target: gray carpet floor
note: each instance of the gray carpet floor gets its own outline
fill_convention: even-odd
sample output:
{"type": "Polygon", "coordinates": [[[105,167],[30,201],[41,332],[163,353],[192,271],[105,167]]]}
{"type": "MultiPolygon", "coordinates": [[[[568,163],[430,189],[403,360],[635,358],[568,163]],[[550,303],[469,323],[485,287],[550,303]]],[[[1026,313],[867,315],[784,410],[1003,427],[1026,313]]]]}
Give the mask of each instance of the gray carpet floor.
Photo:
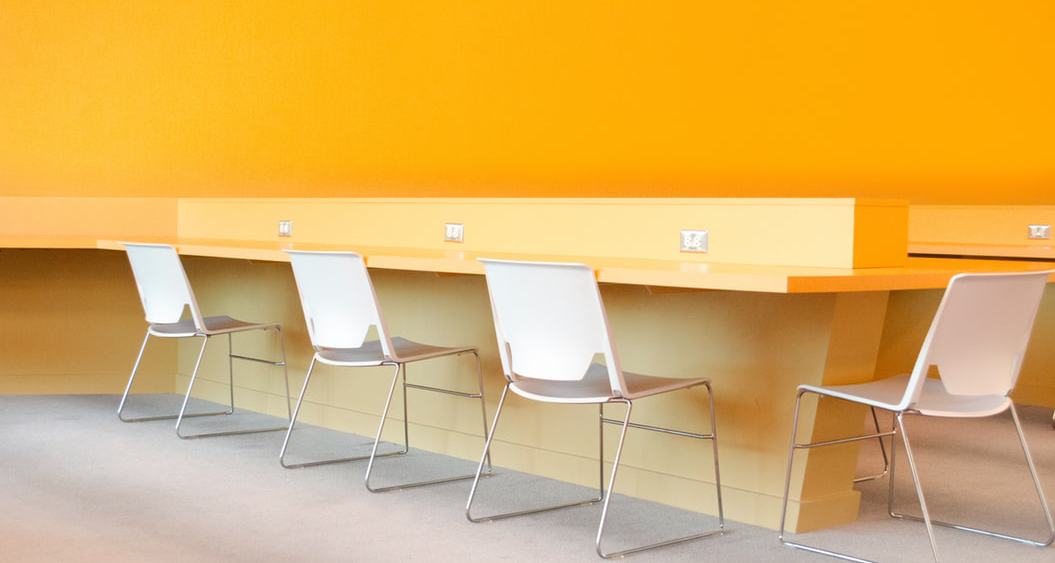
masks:
{"type": "MultiPolygon", "coordinates": [[[[83,562],[458,561],[599,561],[592,548],[600,508],[594,505],[481,524],[469,523],[463,515],[470,482],[466,481],[373,495],[363,488],[364,462],[291,470],[280,467],[277,458],[282,432],[190,440],[177,439],[170,422],[120,423],[115,416],[115,396],[0,396],[0,560],[7,562],[83,562]]],[[[909,427],[934,516],[996,526],[1009,533],[1046,534],[1008,418],[969,422],[917,420],[909,427]]],[[[804,535],[797,539],[886,561],[930,561],[923,525],[892,520],[885,515],[886,481],[860,485],[864,499],[859,523],[804,535]]],[[[727,520],[725,535],[629,556],[635,562],[742,561],[828,561],[832,559],[782,546],[773,531],[727,520]]],[[[715,518],[616,496],[611,523],[613,547],[691,526],[713,527],[715,518]]],[[[945,561],[1054,561],[1055,548],[1037,548],[953,530],[938,529],[939,546],[945,561]]],[[[591,494],[586,489],[501,469],[482,488],[480,510],[591,494]]],[[[414,450],[408,456],[378,462],[378,484],[434,473],[472,472],[472,463],[414,450]]],[[[1050,409],[1022,407],[1021,413],[1046,491],[1055,494],[1055,439],[1050,409]]],[[[297,438],[305,456],[368,449],[368,438],[308,427],[297,438]]],[[[252,413],[237,413],[222,424],[275,423],[275,419],[252,413]]],[[[910,511],[912,495],[906,472],[899,475],[899,493],[910,511]]],[[[866,451],[861,465],[875,464],[875,457],[866,451]]],[[[195,418],[193,425],[216,424],[195,418]]],[[[146,398],[156,403],[171,397],[146,398]]]]}

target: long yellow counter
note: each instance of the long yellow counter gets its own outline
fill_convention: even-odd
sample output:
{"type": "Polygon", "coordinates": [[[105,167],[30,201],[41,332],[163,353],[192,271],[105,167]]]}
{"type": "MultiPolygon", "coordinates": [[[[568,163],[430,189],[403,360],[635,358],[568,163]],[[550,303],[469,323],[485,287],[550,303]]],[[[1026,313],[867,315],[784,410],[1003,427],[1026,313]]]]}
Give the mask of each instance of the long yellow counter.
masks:
{"type": "MultiPolygon", "coordinates": [[[[174,238],[173,237],[135,238],[139,242],[156,242],[174,245],[182,255],[282,262],[289,262],[284,250],[352,250],[363,255],[369,267],[379,269],[483,275],[483,268],[477,259],[487,258],[584,263],[595,268],[599,282],[670,288],[781,293],[813,293],[937,289],[944,288],[951,276],[961,272],[986,272],[1048,269],[1051,265],[990,260],[958,260],[930,257],[909,257],[902,266],[863,268],[837,268],[689,262],[685,261],[584,255],[512,253],[501,251],[461,251],[332,244],[174,238]]],[[[114,239],[95,240],[97,248],[123,250],[122,241],[114,239]]]]}
{"type": "MultiPolygon", "coordinates": [[[[781,203],[770,201],[639,202],[640,224],[666,233],[651,239],[657,250],[633,245],[621,256],[616,239],[636,202],[531,201],[532,205],[473,200],[461,208],[451,203],[407,202],[413,213],[390,201],[249,201],[221,200],[187,200],[170,205],[151,202],[153,212],[176,211],[158,220],[168,229],[57,234],[0,232],[0,259],[6,281],[0,291],[2,333],[18,335],[0,353],[14,358],[0,374],[4,392],[84,392],[84,379],[57,375],[83,369],[42,353],[66,327],[108,322],[106,337],[65,333],[85,354],[97,392],[120,392],[143,329],[142,316],[120,241],[167,242],[179,248],[203,309],[284,324],[292,378],[304,373],[311,354],[284,248],[354,250],[366,256],[390,327],[408,337],[443,344],[479,344],[491,401],[502,384],[479,256],[583,262],[596,268],[617,346],[626,369],[675,376],[707,375],[714,380],[724,495],[730,519],[776,527],[795,385],[859,382],[908,369],[945,283],[955,272],[1043,269],[1042,263],[911,258],[890,248],[905,244],[901,207],[844,200],[781,203]],[[569,245],[543,235],[528,241],[520,229],[556,221],[550,231],[568,237],[596,220],[603,236],[569,245]],[[710,252],[703,255],[677,252],[677,230],[712,226],[710,252]],[[466,227],[464,243],[442,241],[442,227],[448,217],[466,227]],[[776,234],[797,230],[795,218],[811,223],[809,238],[781,241],[776,234]],[[277,237],[276,221],[292,220],[294,237],[277,237]],[[752,210],[768,218],[765,227],[748,228],[752,210]],[[504,226],[487,218],[498,209],[510,223],[504,226]],[[536,212],[532,220],[518,220],[514,210],[536,212]],[[879,232],[861,231],[862,217],[879,232]],[[783,264],[750,263],[768,256],[783,264]],[[721,261],[735,249],[739,260],[721,261]],[[496,243],[480,233],[504,237],[496,243]],[[654,211],[660,220],[644,221],[654,211]]],[[[534,406],[512,411],[501,442],[495,445],[496,464],[584,484],[596,482],[595,432],[586,418],[534,406]]],[[[840,450],[802,458],[794,473],[792,525],[801,531],[853,520],[859,495],[851,488],[858,450],[851,444],[840,450]]],[[[711,501],[694,496],[706,458],[669,446],[640,445],[629,438],[621,492],[712,513],[711,501]]],[[[309,399],[303,421],[368,435],[377,426],[379,379],[321,375],[320,394],[309,399]]],[[[411,421],[415,446],[470,459],[480,455],[476,424],[437,397],[424,406],[435,427],[411,421]]],[[[863,421],[862,411],[821,405],[803,419],[802,431],[820,440],[863,421]]],[[[242,406],[282,416],[281,392],[262,371],[238,380],[242,406]]],[[[690,394],[636,405],[643,421],[696,420],[705,406],[690,394]]],[[[1023,377],[1034,403],[1055,402],[1047,374],[1055,359],[1042,352],[1027,359],[1023,377]]],[[[156,378],[157,390],[183,391],[194,351],[179,347],[154,367],[176,375],[156,378]]],[[[461,365],[418,368],[418,375],[458,381],[461,365]]],[[[1037,338],[1051,338],[1055,313],[1050,297],[1038,325],[1037,338]]],[[[222,377],[201,384],[201,398],[222,398],[222,377]]],[[[222,358],[207,355],[205,369],[222,372],[222,358]]]]}
{"type": "MultiPolygon", "coordinates": [[[[642,369],[671,373],[694,373],[676,358],[688,346],[699,345],[713,363],[742,363],[732,376],[714,368],[703,371],[714,377],[723,436],[735,445],[723,442],[721,463],[730,475],[727,493],[733,518],[772,526],[774,494],[779,482],[794,386],[800,383],[833,384],[870,380],[905,359],[884,355],[883,341],[904,336],[885,332],[894,290],[931,290],[936,297],[953,274],[964,271],[1003,271],[1047,268],[1045,264],[910,258],[904,266],[864,269],[701,263],[588,256],[456,251],[302,243],[226,241],[202,239],[169,239],[184,256],[275,262],[288,260],[282,249],[354,250],[363,254],[376,275],[383,271],[467,275],[476,279],[483,271],[477,257],[581,262],[592,265],[606,287],[604,296],[619,295],[609,306],[614,327],[633,333],[641,331],[620,321],[627,316],[639,320],[648,314],[654,335],[645,338],[645,350],[620,350],[642,369]],[[724,331],[745,335],[729,347],[724,331]],[[715,321],[706,303],[716,303],[721,310],[715,321]],[[803,337],[790,346],[784,338],[794,332],[803,337]],[[684,334],[702,335],[697,342],[683,342],[684,334]],[[699,290],[719,291],[710,295],[691,295],[699,290]],[[806,300],[795,299],[794,294],[805,294],[806,300]],[[674,336],[682,345],[670,345],[674,336]]],[[[797,502],[791,510],[799,530],[829,526],[854,519],[859,496],[851,487],[858,450],[852,445],[839,452],[825,452],[823,462],[803,455],[802,466],[796,470],[797,502]]],[[[862,411],[841,405],[818,408],[804,427],[818,440],[831,437],[861,421],[862,411]]],[[[551,475],[587,484],[590,480],[577,455],[571,467],[551,475]]],[[[535,452],[520,452],[519,469],[550,471],[535,452]]],[[[430,287],[402,294],[402,299],[420,302],[443,297],[443,292],[430,287]]],[[[474,316],[487,322],[486,310],[479,309],[486,293],[478,279],[471,282],[479,300],[474,316]]],[[[677,504],[676,495],[639,489],[636,493],[677,504]]],[[[688,419],[695,415],[686,401],[666,405],[688,419]]],[[[637,453],[637,471],[651,472],[650,455],[637,453]]],[[[488,327],[458,325],[461,333],[487,332],[488,327]]],[[[485,341],[483,354],[486,365],[494,360],[491,342],[485,341]]],[[[99,247],[120,250],[120,241],[102,240],[99,247]]],[[[533,436],[539,431],[526,425],[520,429],[522,437],[533,436]]],[[[925,317],[913,319],[917,332],[930,321],[925,317]]],[[[529,449],[547,445],[522,438],[529,449]]],[[[418,280],[428,287],[432,280],[418,280]]]]}

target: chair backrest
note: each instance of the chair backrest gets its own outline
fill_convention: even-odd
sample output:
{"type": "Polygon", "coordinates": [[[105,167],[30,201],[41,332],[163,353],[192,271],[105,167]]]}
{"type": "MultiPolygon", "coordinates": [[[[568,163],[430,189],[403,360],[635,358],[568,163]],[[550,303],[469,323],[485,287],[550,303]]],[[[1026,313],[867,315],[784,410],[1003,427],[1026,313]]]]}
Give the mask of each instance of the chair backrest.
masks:
{"type": "Polygon", "coordinates": [[[365,342],[371,327],[375,327],[385,355],[390,358],[392,347],[364,260],[359,254],[351,252],[288,251],[310,337],[314,348],[358,348],[365,342]]]}
{"type": "Polygon", "coordinates": [[[903,405],[909,407],[917,401],[930,366],[936,366],[945,389],[951,394],[973,396],[1006,396],[1014,389],[1047,278],[1055,270],[1031,272],[958,274],[950,280],[917,359],[903,405]]]}
{"type": "Polygon", "coordinates": [[[127,253],[144,310],[147,322],[151,324],[166,324],[178,322],[183,316],[185,308],[189,310],[198,331],[203,329],[202,317],[178,254],[172,246],[159,244],[123,243],[127,253]]]}
{"type": "Polygon", "coordinates": [[[584,265],[480,259],[484,266],[502,365],[506,377],[513,381],[520,377],[565,381],[582,379],[597,354],[602,355],[608,368],[610,383],[614,396],[622,396],[625,385],[618,359],[613,347],[605,311],[593,270],[584,265]]]}

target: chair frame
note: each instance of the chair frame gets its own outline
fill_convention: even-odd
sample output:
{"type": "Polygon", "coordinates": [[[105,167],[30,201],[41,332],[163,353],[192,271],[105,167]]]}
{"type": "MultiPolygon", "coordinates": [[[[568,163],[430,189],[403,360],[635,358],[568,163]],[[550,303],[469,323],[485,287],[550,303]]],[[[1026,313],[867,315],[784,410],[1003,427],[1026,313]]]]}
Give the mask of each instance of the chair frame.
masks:
{"type": "MultiPolygon", "coordinates": [[[[483,437],[488,440],[486,405],[484,398],[482,369],[478,349],[474,347],[439,347],[429,346],[431,352],[414,354],[403,358],[397,357],[401,342],[409,342],[388,335],[375,293],[372,298],[379,322],[375,325],[379,338],[394,344],[394,355],[385,354],[374,361],[344,362],[329,360],[320,355],[318,346],[310,363],[279,454],[279,461],[284,468],[293,469],[340,463],[368,460],[364,483],[369,492],[382,492],[406,489],[473,478],[475,474],[467,474],[379,487],[375,487],[371,483],[375,461],[380,458],[406,455],[409,451],[409,428],[408,389],[413,389],[479,400],[481,410],[483,437]],[[294,463],[287,463],[286,457],[299,413],[307,392],[308,386],[316,367],[319,362],[341,368],[356,367],[378,367],[387,366],[393,368],[392,379],[370,453],[366,455],[333,458],[294,463]],[[468,392],[407,382],[406,365],[414,362],[472,353],[475,360],[477,377],[477,392],[468,392]],[[401,381],[403,416],[403,448],[392,452],[378,453],[383,434],[396,388],[401,381]]],[[[291,255],[345,255],[361,261],[361,256],[352,252],[315,252],[286,250],[291,255]]],[[[368,271],[365,275],[371,293],[374,293],[368,271]]],[[[306,307],[305,314],[310,315],[306,307]]],[[[488,470],[490,474],[490,457],[488,470]]]]}
{"type": "Polygon", "coordinates": [[[870,407],[870,414],[875,430],[874,436],[877,440],[878,445],[883,462],[883,467],[882,471],[871,475],[855,477],[854,483],[866,482],[880,479],[889,473],[891,466],[891,461],[888,455],[885,444],[882,438],[887,437],[892,435],[892,433],[885,433],[880,430],[880,425],[876,408],[870,407]]]}
{"type": "MultiPolygon", "coordinates": [[[[786,539],[786,520],[794,455],[797,451],[874,439],[878,439],[882,447],[882,438],[890,437],[892,441],[890,459],[884,454],[885,465],[890,474],[888,493],[888,514],[893,518],[924,522],[934,562],[941,560],[934,532],[934,525],[1017,542],[1038,547],[1047,547],[1055,541],[1055,525],[1049,508],[1013,402],[1007,400],[1007,408],[988,416],[994,416],[1009,410],[1048,529],[1048,538],[1037,540],[932,519],[928,510],[909,438],[904,427],[905,415],[926,416],[943,416],[939,414],[928,414],[915,408],[916,399],[909,401],[904,409],[894,405],[879,406],[870,402],[852,400],[834,390],[830,392],[823,387],[799,386],[796,397],[781,510],[778,538],[784,545],[806,551],[860,563],[875,563],[870,560],[786,539]],[[819,397],[848,401],[870,406],[877,432],[855,436],[818,442],[797,442],[797,437],[802,398],[809,393],[819,397]],[[908,515],[894,511],[895,457],[897,448],[893,445],[898,439],[903,446],[922,516],[908,515]],[[876,409],[892,412],[894,425],[890,431],[880,431],[876,409]]],[[[916,384],[921,390],[927,382],[924,371],[930,366],[927,362],[932,335],[944,308],[945,300],[944,296],[920,355],[912,376],[918,380],[909,380],[905,393],[906,399],[916,384]]],[[[959,277],[1007,276],[1016,274],[961,274],[952,278],[946,292],[946,297],[959,277]]],[[[855,479],[854,483],[883,476],[881,475],[855,479]]],[[[1049,274],[1055,271],[1042,272],[1025,272],[1024,274],[1049,274]]],[[[972,415],[968,418],[982,418],[982,415],[972,415]]],[[[1018,363],[1013,375],[1017,376],[1018,363]]]]}
{"type": "MultiPolygon", "coordinates": [[[[511,511],[481,516],[472,514],[473,504],[477,494],[485,462],[489,460],[491,443],[496,433],[498,423],[510,390],[519,393],[515,387],[518,376],[511,373],[513,364],[509,357],[503,357],[503,369],[507,371],[506,380],[468,498],[465,513],[468,520],[477,523],[497,520],[602,502],[601,515],[595,540],[595,552],[604,559],[615,558],[643,551],[724,534],[724,514],[721,493],[714,398],[710,380],[702,378],[680,387],[645,395],[641,398],[663,393],[682,390],[701,385],[706,387],[709,403],[710,433],[697,433],[630,422],[634,400],[623,396],[615,396],[599,401],[577,401],[578,404],[598,404],[599,468],[598,495],[590,498],[542,507],[511,511]],[[718,525],[716,529],[615,551],[605,551],[604,544],[606,524],[627,432],[632,428],[702,440],[711,440],[718,513],[718,525]],[[611,471],[606,484],[605,473],[604,424],[619,425],[620,433],[611,471]],[[604,405],[617,403],[625,404],[625,414],[621,420],[605,417],[604,405]]],[[[508,344],[504,342],[498,312],[493,311],[500,347],[504,348],[507,356],[512,354],[508,344]]],[[[588,268],[579,264],[556,264],[534,263],[540,265],[580,268],[588,268]]],[[[603,304],[598,290],[596,298],[603,314],[603,304]]],[[[485,263],[502,263],[507,261],[480,259],[485,263]]],[[[612,349],[610,359],[618,363],[612,349]]],[[[607,368],[621,371],[618,365],[607,368]]],[[[553,403],[567,404],[562,400],[553,403]]],[[[494,310],[494,300],[492,295],[492,305],[494,310]]],[[[611,342],[606,345],[611,350],[611,342]]]]}
{"type": "Polygon", "coordinates": [[[372,492],[382,492],[412,488],[473,478],[475,474],[468,474],[380,487],[371,486],[371,478],[376,459],[404,455],[409,452],[408,388],[480,400],[486,440],[486,406],[483,400],[483,390],[482,373],[478,351],[474,348],[456,348],[442,354],[420,359],[428,359],[472,353],[475,358],[477,369],[478,392],[465,392],[407,382],[406,375],[406,362],[384,361],[374,365],[394,367],[392,379],[370,454],[293,463],[287,463],[286,456],[295,424],[308,387],[309,382],[318,361],[318,357],[313,357],[310,364],[288,428],[279,454],[280,464],[287,469],[292,469],[365,460],[369,460],[364,480],[367,489],[372,492]],[[403,423],[403,448],[396,451],[377,454],[397,384],[402,382],[403,423]]]}
{"type": "Polygon", "coordinates": [[[265,364],[282,368],[286,394],[287,416],[292,416],[284,341],[281,325],[276,323],[259,324],[240,321],[227,317],[202,317],[194,294],[175,249],[169,245],[133,243],[122,243],[127,248],[153,248],[160,252],[171,253],[182,276],[186,291],[187,299],[186,307],[190,309],[192,322],[184,321],[164,323],[150,323],[147,329],[117,409],[118,417],[122,422],[143,422],[163,420],[176,420],[175,430],[178,437],[188,439],[258,433],[284,430],[285,426],[186,434],[182,432],[182,423],[185,418],[232,415],[235,410],[233,372],[234,360],[239,360],[265,364]],[[186,338],[201,337],[202,341],[190,379],[179,410],[176,414],[135,417],[126,417],[123,412],[151,336],[162,338],[186,338]],[[229,406],[225,411],[186,413],[187,408],[207,345],[212,336],[227,335],[229,406]],[[234,354],[232,334],[256,330],[275,330],[278,334],[281,359],[274,360],[234,354]]]}
{"type": "Polygon", "coordinates": [[[599,494],[591,498],[537,508],[512,511],[482,516],[473,516],[472,509],[486,460],[489,460],[491,441],[495,435],[497,425],[511,385],[508,381],[503,389],[485,448],[476,472],[465,511],[468,520],[475,523],[490,522],[518,516],[546,512],[559,509],[588,505],[603,502],[601,516],[595,540],[595,550],[601,558],[617,558],[634,553],[724,534],[724,513],[721,492],[713,395],[709,380],[699,383],[707,388],[709,403],[711,433],[703,434],[630,422],[633,401],[622,398],[615,398],[604,403],[598,403],[599,467],[599,494]],[[615,551],[605,551],[603,547],[604,534],[612,495],[628,428],[639,429],[697,439],[711,441],[718,509],[718,529],[711,530],[615,551]],[[604,424],[620,425],[620,433],[612,468],[606,488],[604,446],[604,424]],[[625,415],[622,420],[607,418],[604,414],[604,405],[620,403],[625,404],[625,415]]]}

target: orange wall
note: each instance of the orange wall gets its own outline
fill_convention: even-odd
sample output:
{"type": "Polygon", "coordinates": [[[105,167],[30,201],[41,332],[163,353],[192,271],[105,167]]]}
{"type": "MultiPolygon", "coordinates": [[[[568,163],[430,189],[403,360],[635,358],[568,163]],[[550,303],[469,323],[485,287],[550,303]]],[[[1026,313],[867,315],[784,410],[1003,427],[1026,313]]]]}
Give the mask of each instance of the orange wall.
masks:
{"type": "Polygon", "coordinates": [[[922,203],[1055,204],[1055,32],[1055,3],[1048,0],[961,0],[658,2],[595,0],[419,0],[304,0],[113,0],[32,2],[0,0],[0,195],[313,196],[744,196],[883,197],[922,203]]]}

